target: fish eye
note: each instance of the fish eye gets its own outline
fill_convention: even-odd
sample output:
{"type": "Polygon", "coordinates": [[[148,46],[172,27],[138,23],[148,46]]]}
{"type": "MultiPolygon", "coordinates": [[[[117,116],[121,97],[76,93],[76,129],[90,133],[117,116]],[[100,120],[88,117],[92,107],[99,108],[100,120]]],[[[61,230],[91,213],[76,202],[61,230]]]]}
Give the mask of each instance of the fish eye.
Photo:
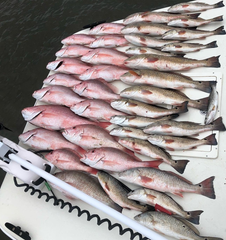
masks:
{"type": "Polygon", "coordinates": [[[190,212],[187,212],[187,215],[190,215],[190,212]]]}

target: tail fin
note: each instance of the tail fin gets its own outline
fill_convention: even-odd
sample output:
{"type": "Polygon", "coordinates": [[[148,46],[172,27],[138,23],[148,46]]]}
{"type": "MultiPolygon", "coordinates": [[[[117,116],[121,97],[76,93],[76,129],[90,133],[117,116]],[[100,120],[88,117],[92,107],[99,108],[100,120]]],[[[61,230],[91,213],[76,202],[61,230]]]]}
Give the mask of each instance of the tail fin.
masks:
{"type": "Polygon", "coordinates": [[[200,215],[204,212],[201,210],[197,210],[195,211],[189,211],[187,212],[188,218],[186,218],[187,220],[194,224],[199,224],[200,215]]]}
{"type": "Polygon", "coordinates": [[[206,140],[206,144],[211,145],[217,145],[218,144],[216,139],[215,136],[217,134],[212,134],[208,136],[203,139],[206,140]]]}
{"type": "Polygon", "coordinates": [[[205,97],[207,98],[204,98],[196,100],[189,100],[189,106],[199,109],[203,111],[206,111],[208,109],[209,97],[205,97]]]}
{"type": "Polygon", "coordinates": [[[214,41],[209,43],[206,45],[206,48],[214,48],[218,47],[217,42],[218,41],[214,41]]]}
{"type": "Polygon", "coordinates": [[[200,187],[200,194],[212,199],[215,199],[216,198],[214,189],[213,184],[213,182],[215,178],[216,177],[212,176],[198,184],[195,185],[200,187]]]}
{"type": "Polygon", "coordinates": [[[213,57],[206,59],[207,63],[207,65],[205,66],[210,67],[216,67],[216,68],[221,66],[219,61],[219,57],[221,56],[215,56],[217,57],[213,57]]]}
{"type": "Polygon", "coordinates": [[[188,107],[188,101],[184,101],[186,102],[183,102],[181,106],[177,107],[177,109],[181,109],[179,111],[179,113],[184,113],[188,111],[187,105],[188,107]]]}
{"type": "Polygon", "coordinates": [[[225,35],[226,33],[224,29],[224,26],[222,26],[220,27],[215,30],[214,29],[214,34],[217,35],[225,35]]]}
{"type": "Polygon", "coordinates": [[[221,15],[222,16],[218,16],[216,17],[211,19],[211,21],[223,21],[223,16],[221,15]]]}
{"type": "Polygon", "coordinates": [[[224,7],[225,6],[223,2],[224,1],[221,1],[215,4],[214,5],[215,9],[216,8],[224,7]]]}
{"type": "Polygon", "coordinates": [[[205,92],[210,93],[212,89],[211,86],[214,84],[216,84],[216,81],[196,81],[196,89],[198,89],[205,92]]]}
{"type": "Polygon", "coordinates": [[[174,163],[175,164],[171,165],[175,170],[181,174],[183,174],[183,173],[185,169],[187,164],[188,164],[189,160],[174,160],[174,163]]]}
{"type": "Polygon", "coordinates": [[[144,161],[142,162],[147,163],[143,165],[146,165],[147,164],[147,167],[155,168],[158,169],[159,165],[164,162],[161,160],[157,160],[153,161],[144,161]]]}
{"type": "Polygon", "coordinates": [[[212,130],[226,131],[225,125],[224,125],[222,121],[222,117],[217,118],[216,120],[209,124],[210,125],[212,125],[212,130]]]}

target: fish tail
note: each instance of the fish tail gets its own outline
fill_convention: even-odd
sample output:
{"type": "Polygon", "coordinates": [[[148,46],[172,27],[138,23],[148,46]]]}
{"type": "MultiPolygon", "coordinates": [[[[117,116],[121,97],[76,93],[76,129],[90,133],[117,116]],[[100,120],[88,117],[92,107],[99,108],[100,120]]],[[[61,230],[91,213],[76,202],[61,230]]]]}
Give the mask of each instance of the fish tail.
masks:
{"type": "Polygon", "coordinates": [[[207,65],[206,63],[206,67],[216,67],[217,68],[221,66],[219,61],[219,57],[221,56],[215,56],[217,57],[213,57],[206,59],[207,65]]]}
{"type": "Polygon", "coordinates": [[[212,199],[215,199],[216,198],[214,189],[213,184],[213,182],[215,178],[213,175],[212,177],[210,177],[206,179],[198,184],[196,184],[200,189],[200,194],[212,199]]]}
{"type": "Polygon", "coordinates": [[[184,113],[188,111],[187,105],[188,107],[188,101],[186,101],[182,103],[180,107],[177,107],[178,110],[179,108],[179,113],[184,113]]]}
{"type": "Polygon", "coordinates": [[[226,33],[224,29],[224,26],[222,26],[220,27],[215,30],[214,29],[214,34],[217,35],[225,35],[226,33]]]}
{"type": "Polygon", "coordinates": [[[207,98],[204,98],[196,100],[190,100],[189,102],[190,106],[201,110],[204,111],[206,111],[208,108],[209,101],[209,97],[205,97],[207,98]]]}
{"type": "Polygon", "coordinates": [[[197,210],[195,211],[188,211],[187,214],[189,217],[186,219],[194,224],[199,224],[200,215],[204,212],[201,210],[197,210]]]}
{"type": "Polygon", "coordinates": [[[224,125],[222,121],[222,117],[217,118],[215,121],[214,121],[211,123],[209,124],[212,125],[212,130],[226,131],[225,125],[224,125]]]}
{"type": "Polygon", "coordinates": [[[223,16],[221,15],[222,16],[217,16],[217,17],[210,19],[213,21],[223,21],[223,16]]]}
{"type": "Polygon", "coordinates": [[[206,144],[211,145],[217,145],[217,141],[215,137],[216,134],[212,134],[208,136],[203,139],[206,140],[206,144]]]}
{"type": "Polygon", "coordinates": [[[214,84],[216,84],[216,81],[197,81],[196,84],[196,89],[198,89],[205,92],[210,93],[212,89],[211,86],[214,84]]]}
{"type": "Polygon", "coordinates": [[[149,161],[145,163],[147,163],[147,167],[155,168],[158,169],[159,165],[164,162],[161,160],[156,160],[154,161],[149,161]]]}
{"type": "Polygon", "coordinates": [[[117,211],[121,213],[123,209],[123,208],[116,203],[114,203],[109,206],[111,207],[117,211]]]}
{"type": "Polygon", "coordinates": [[[198,18],[201,13],[196,13],[192,14],[187,14],[185,15],[192,19],[194,19],[198,18]]]}
{"type": "Polygon", "coordinates": [[[209,43],[206,45],[206,48],[214,48],[218,47],[217,42],[218,41],[213,41],[209,43]]]}
{"type": "Polygon", "coordinates": [[[221,1],[215,4],[214,5],[215,9],[216,8],[224,7],[225,6],[223,2],[224,1],[221,1]]]}
{"type": "Polygon", "coordinates": [[[183,173],[185,169],[187,164],[188,164],[189,160],[175,160],[173,165],[171,166],[180,173],[183,174],[183,173]]]}

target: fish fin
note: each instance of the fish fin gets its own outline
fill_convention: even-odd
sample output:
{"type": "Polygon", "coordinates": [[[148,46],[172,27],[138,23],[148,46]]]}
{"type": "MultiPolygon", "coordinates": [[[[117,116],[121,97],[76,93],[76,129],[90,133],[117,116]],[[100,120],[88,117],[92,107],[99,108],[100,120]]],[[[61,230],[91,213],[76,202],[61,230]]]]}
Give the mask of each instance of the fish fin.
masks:
{"type": "Polygon", "coordinates": [[[195,211],[189,211],[187,212],[188,218],[186,218],[186,219],[194,224],[199,224],[200,215],[204,212],[201,210],[197,210],[195,211]]]}
{"type": "Polygon", "coordinates": [[[112,124],[109,122],[98,122],[97,125],[105,129],[112,124]]]}
{"type": "Polygon", "coordinates": [[[171,193],[175,195],[183,198],[183,194],[180,192],[173,192],[171,193]]]}
{"type": "Polygon", "coordinates": [[[193,14],[186,14],[186,16],[190,17],[188,18],[194,19],[198,18],[201,13],[197,13],[193,14]]]}
{"type": "Polygon", "coordinates": [[[136,156],[134,152],[133,151],[126,148],[123,150],[128,154],[134,158],[134,160],[141,162],[142,160],[136,156]]]}
{"type": "Polygon", "coordinates": [[[148,57],[147,60],[147,62],[153,63],[159,60],[159,58],[157,57],[148,57]]]}
{"type": "Polygon", "coordinates": [[[188,160],[174,160],[174,164],[172,165],[171,165],[175,170],[181,174],[183,174],[188,162],[190,161],[188,160]]]}
{"type": "Polygon", "coordinates": [[[217,118],[216,120],[209,124],[210,125],[214,125],[211,127],[213,127],[212,131],[213,130],[225,131],[226,130],[225,126],[222,121],[222,117],[217,118]]]}
{"type": "Polygon", "coordinates": [[[196,81],[196,88],[202,91],[209,93],[211,92],[211,88],[212,84],[216,84],[216,81],[196,81]]]}
{"type": "Polygon", "coordinates": [[[86,171],[89,172],[91,174],[96,175],[98,172],[98,170],[94,168],[91,168],[90,166],[90,170],[86,171]]]}
{"type": "MultiPolygon", "coordinates": [[[[189,184],[192,184],[192,182],[191,182],[185,178],[180,175],[179,175],[176,173],[169,171],[165,171],[168,173],[175,176],[189,184]]],[[[181,161],[181,160],[180,159],[180,161],[181,161]]]]}
{"type": "Polygon", "coordinates": [[[146,184],[147,183],[151,182],[154,180],[152,178],[144,176],[140,176],[141,181],[146,184]]]}
{"type": "Polygon", "coordinates": [[[206,144],[211,145],[217,145],[218,144],[216,139],[215,136],[217,134],[212,134],[208,136],[203,139],[206,140],[206,144]]]}
{"type": "Polygon", "coordinates": [[[223,2],[224,1],[221,1],[215,4],[214,5],[215,9],[216,8],[224,7],[225,6],[223,2]]]}
{"type": "Polygon", "coordinates": [[[98,78],[100,79],[96,79],[101,82],[108,87],[115,93],[118,93],[118,88],[110,83],[106,82],[104,79],[98,78]]]}
{"type": "Polygon", "coordinates": [[[133,70],[129,70],[128,72],[132,75],[140,78],[141,77],[137,72],[133,70]]]}
{"type": "Polygon", "coordinates": [[[213,177],[210,177],[206,179],[198,184],[195,185],[200,187],[200,194],[212,199],[215,199],[216,198],[214,189],[213,182],[215,178],[215,176],[211,176],[213,177]]]}
{"type": "Polygon", "coordinates": [[[215,56],[217,57],[213,57],[206,59],[207,63],[207,67],[216,67],[217,68],[221,66],[219,61],[219,57],[221,56],[215,56]]]}
{"type": "Polygon", "coordinates": [[[184,113],[188,111],[187,104],[188,106],[188,101],[186,101],[182,103],[181,106],[177,107],[178,108],[180,113],[184,113]]]}
{"type": "Polygon", "coordinates": [[[206,97],[201,99],[195,100],[190,101],[193,102],[194,102],[194,106],[196,107],[202,111],[206,111],[208,108],[209,101],[209,97],[206,97]]]}
{"type": "Polygon", "coordinates": [[[155,160],[157,161],[149,161],[149,167],[158,169],[158,166],[164,161],[160,160],[155,160]]]}
{"type": "Polygon", "coordinates": [[[171,151],[175,151],[175,149],[169,147],[165,147],[166,150],[171,151]]]}
{"type": "Polygon", "coordinates": [[[210,43],[206,45],[206,48],[214,48],[218,47],[217,42],[218,41],[214,41],[210,42],[210,43]]]}
{"type": "Polygon", "coordinates": [[[173,215],[171,214],[173,213],[163,207],[157,204],[155,204],[155,210],[158,211],[163,212],[169,215],[173,215]]]}

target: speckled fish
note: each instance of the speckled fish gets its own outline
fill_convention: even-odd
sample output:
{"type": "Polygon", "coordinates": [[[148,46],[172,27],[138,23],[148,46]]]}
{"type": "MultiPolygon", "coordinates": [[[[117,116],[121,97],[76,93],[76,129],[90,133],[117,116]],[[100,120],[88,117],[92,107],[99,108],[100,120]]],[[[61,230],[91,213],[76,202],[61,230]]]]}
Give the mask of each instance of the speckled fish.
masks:
{"type": "Polygon", "coordinates": [[[76,45],[67,46],[62,48],[57,52],[56,52],[55,56],[58,57],[78,57],[82,56],[87,53],[91,50],[90,48],[82,45],[78,45],[74,44],[76,45]]]}
{"type": "Polygon", "coordinates": [[[214,48],[218,47],[216,41],[214,41],[207,44],[191,43],[174,43],[168,44],[162,47],[161,50],[161,51],[166,52],[170,52],[179,54],[183,53],[184,54],[192,52],[196,52],[201,50],[203,49],[210,48],[214,48]]]}
{"type": "Polygon", "coordinates": [[[145,134],[142,129],[135,128],[129,127],[116,127],[118,128],[114,128],[110,131],[110,135],[120,137],[125,137],[136,138],[144,140],[147,140],[149,136],[149,134],[145,134]]]}
{"type": "Polygon", "coordinates": [[[168,10],[168,12],[173,13],[183,13],[196,12],[200,12],[208,10],[215,8],[225,7],[224,6],[223,0],[219,2],[211,5],[203,2],[189,2],[181,3],[171,6],[168,10]]]}
{"type": "Polygon", "coordinates": [[[138,101],[130,99],[118,99],[120,100],[115,100],[111,102],[111,106],[115,109],[119,110],[119,111],[133,115],[135,115],[153,118],[157,118],[165,116],[172,114],[183,113],[188,111],[187,106],[188,102],[185,102],[180,106],[173,108],[169,109],[155,106],[138,101]]]}
{"type": "Polygon", "coordinates": [[[219,17],[215,17],[210,19],[197,18],[197,19],[181,18],[176,19],[172,20],[167,24],[168,26],[181,27],[196,27],[205,25],[211,23],[215,21],[223,21],[223,16],[217,16],[219,17]]]}
{"type": "Polygon", "coordinates": [[[63,106],[55,105],[40,105],[38,106],[28,107],[22,110],[22,116],[24,117],[25,121],[27,121],[37,126],[51,130],[60,130],[82,124],[92,124],[96,125],[98,124],[89,120],[76,115],[68,108],[63,106]]]}
{"type": "MultiPolygon", "coordinates": [[[[127,55],[114,49],[100,48],[96,48],[81,57],[81,60],[87,63],[94,64],[108,64],[118,66],[122,66],[124,65],[124,61],[129,57],[127,55]]],[[[86,71],[88,69],[87,67],[86,71]]]]}
{"type": "Polygon", "coordinates": [[[205,145],[217,145],[217,141],[215,137],[216,134],[212,134],[202,139],[193,138],[189,137],[177,137],[173,136],[155,135],[149,135],[149,137],[147,139],[149,142],[160,147],[170,151],[180,150],[185,151],[183,150],[188,150],[197,148],[198,146],[205,145]]]}
{"type": "Polygon", "coordinates": [[[186,179],[176,174],[152,168],[144,168],[135,168],[131,169],[118,173],[119,179],[138,185],[151,189],[156,190],[162,192],[168,192],[178,196],[183,197],[183,192],[190,193],[194,193],[202,195],[212,199],[216,198],[213,185],[214,176],[210,177],[199,183],[194,185],[186,179]]]}
{"type": "Polygon", "coordinates": [[[96,80],[90,80],[84,81],[79,84],[78,84],[73,87],[73,91],[81,96],[91,99],[100,99],[108,101],[111,100],[119,99],[120,97],[120,95],[115,93],[113,90],[115,87],[109,83],[107,83],[107,82],[95,79],[96,80]]]}
{"type": "Polygon", "coordinates": [[[64,129],[62,133],[63,136],[69,141],[81,147],[86,150],[103,147],[111,147],[123,150],[125,150],[125,148],[120,145],[109,133],[108,131],[98,126],[90,125],[91,124],[87,124],[83,125],[78,125],[72,128],[64,129]]]}
{"type": "Polygon", "coordinates": [[[167,44],[172,43],[179,42],[176,40],[169,40],[159,39],[151,36],[138,34],[129,34],[124,36],[126,40],[132,44],[137,45],[135,46],[147,47],[156,48],[160,48],[167,44]]]}
{"type": "Polygon", "coordinates": [[[118,142],[123,146],[139,154],[150,157],[151,158],[159,160],[163,160],[166,164],[168,164],[174,168],[177,171],[182,174],[184,171],[188,162],[190,161],[186,160],[173,160],[170,155],[167,152],[160,148],[152,144],[147,141],[139,139],[133,138],[120,138],[118,142]]]}
{"type": "Polygon", "coordinates": [[[151,134],[161,134],[165,135],[182,136],[189,136],[196,135],[203,132],[215,130],[221,131],[225,131],[226,129],[222,121],[222,117],[219,117],[214,121],[210,124],[205,125],[201,125],[198,123],[186,121],[177,121],[169,120],[159,121],[148,126],[142,130],[146,133],[151,134]]]}
{"type": "Polygon", "coordinates": [[[199,60],[180,57],[160,56],[161,55],[149,54],[141,54],[139,55],[135,55],[129,58],[124,61],[125,66],[132,68],[139,69],[150,69],[162,71],[180,71],[187,70],[200,67],[209,67],[220,68],[219,57],[220,56],[208,58],[203,60],[199,60]]]}
{"type": "Polygon", "coordinates": [[[178,114],[174,114],[160,118],[150,118],[138,116],[132,116],[130,115],[126,116],[120,115],[116,115],[112,117],[111,117],[110,121],[111,123],[126,127],[130,127],[143,128],[157,121],[162,120],[169,120],[173,118],[175,118],[179,116],[178,114]]]}
{"type": "Polygon", "coordinates": [[[158,212],[149,211],[142,214],[139,214],[133,218],[141,224],[153,230],[163,234],[177,239],[192,240],[223,240],[222,238],[214,237],[202,236],[201,237],[199,232],[193,225],[189,223],[184,220],[168,215],[164,213],[158,212]]]}
{"type": "Polygon", "coordinates": [[[163,162],[159,160],[155,161],[138,161],[133,157],[125,152],[115,148],[103,147],[101,148],[96,148],[98,149],[91,150],[84,154],[82,158],[80,160],[91,167],[102,170],[105,170],[111,172],[119,172],[124,171],[124,170],[138,167],[157,168],[163,162]]]}
{"type": "Polygon", "coordinates": [[[112,108],[110,104],[102,100],[96,99],[89,99],[91,100],[86,100],[74,105],[70,109],[75,113],[81,116],[86,117],[95,121],[99,121],[106,122],[110,121],[110,118],[115,115],[125,115],[125,113],[118,111],[113,108],[112,108]]]}
{"type": "Polygon", "coordinates": [[[86,173],[79,171],[62,171],[64,172],[59,172],[54,174],[54,176],[69,184],[79,190],[94,198],[95,199],[120,212],[122,211],[122,208],[111,200],[104,191],[96,178],[86,173]]]}
{"type": "Polygon", "coordinates": [[[127,84],[132,85],[136,85],[145,84],[152,85],[157,87],[181,90],[185,88],[191,88],[198,89],[202,91],[210,93],[211,91],[211,84],[215,82],[213,81],[195,81],[190,77],[177,73],[172,73],[150,70],[131,70],[121,75],[120,80],[127,84]]]}
{"type": "Polygon", "coordinates": [[[148,208],[147,206],[141,205],[135,201],[130,199],[128,199],[127,195],[131,190],[124,184],[106,172],[100,171],[98,171],[97,176],[99,182],[104,190],[111,199],[120,206],[127,209],[132,209],[134,210],[143,212],[147,210],[148,208]]]}
{"type": "Polygon", "coordinates": [[[100,78],[106,80],[104,81],[111,82],[117,80],[119,80],[120,76],[127,72],[128,70],[122,68],[117,66],[109,65],[98,65],[94,66],[85,71],[83,74],[79,75],[79,79],[83,80],[98,79],[100,78]]]}
{"type": "Polygon", "coordinates": [[[133,34],[147,34],[150,36],[160,36],[169,31],[175,28],[164,24],[153,23],[147,22],[136,22],[126,25],[123,29],[122,27],[121,33],[124,34],[133,34]]]}
{"type": "Polygon", "coordinates": [[[114,34],[121,34],[121,30],[124,26],[123,24],[115,23],[104,23],[100,24],[96,26],[89,30],[89,34],[97,35],[114,34]]]}
{"type": "Polygon", "coordinates": [[[81,74],[85,71],[90,68],[90,65],[87,64],[77,59],[73,58],[62,58],[48,63],[46,68],[49,70],[61,73],[70,74],[81,74]]]}
{"type": "Polygon", "coordinates": [[[132,14],[123,19],[123,24],[127,25],[128,24],[135,22],[146,21],[144,22],[162,23],[167,23],[172,20],[175,19],[184,17],[191,18],[196,18],[200,15],[198,14],[183,15],[181,14],[173,14],[165,12],[156,12],[149,11],[145,12],[140,12],[132,14]]]}
{"type": "Polygon", "coordinates": [[[97,172],[97,170],[86,165],[80,161],[80,157],[77,152],[71,149],[61,148],[63,149],[57,149],[45,155],[45,159],[46,159],[53,164],[59,169],[64,170],[70,170],[70,171],[74,170],[78,170],[90,173],[95,175],[97,172]]]}
{"type": "Polygon", "coordinates": [[[96,40],[89,44],[89,47],[92,48],[104,47],[105,48],[113,48],[122,46],[126,46],[128,43],[128,42],[124,37],[123,35],[116,35],[110,34],[108,35],[104,35],[97,38],[96,40]]]}
{"type": "Polygon", "coordinates": [[[82,45],[87,45],[94,41],[97,38],[95,37],[90,35],[84,34],[74,34],[70,36],[69,36],[61,41],[62,44],[69,45],[73,45],[77,44],[82,45]]]}
{"type": "Polygon", "coordinates": [[[76,145],[68,141],[64,138],[60,132],[45,129],[41,128],[35,128],[37,129],[30,130],[19,135],[19,139],[22,143],[27,145],[36,150],[54,150],[64,148],[72,149],[76,151],[78,153],[82,154],[85,150],[81,151],[82,149],[76,145]]]}
{"type": "Polygon", "coordinates": [[[207,110],[208,105],[209,97],[204,98],[195,100],[193,100],[188,97],[182,92],[176,90],[172,90],[155,87],[148,85],[136,85],[138,86],[134,86],[127,88],[125,88],[120,94],[121,97],[126,98],[132,99],[147,103],[154,104],[165,104],[177,106],[181,106],[182,102],[188,101],[188,106],[191,107],[199,109],[204,111],[207,110]]]}
{"type": "Polygon", "coordinates": [[[217,35],[225,35],[225,33],[224,26],[223,26],[211,31],[199,30],[181,29],[174,29],[167,32],[162,35],[162,39],[177,40],[185,40],[202,39],[210,36],[217,35]]]}
{"type": "Polygon", "coordinates": [[[205,124],[209,124],[214,121],[215,118],[218,111],[218,93],[216,89],[216,85],[212,85],[212,90],[210,94],[208,107],[207,112],[205,118],[205,124]]]}
{"type": "Polygon", "coordinates": [[[128,198],[134,200],[153,206],[157,210],[164,212],[170,215],[176,215],[186,219],[191,222],[195,224],[199,224],[199,222],[200,214],[204,211],[199,210],[193,211],[186,211],[171,197],[164,193],[149,189],[145,188],[139,188],[132,191],[128,194],[128,198]]]}
{"type": "Polygon", "coordinates": [[[37,90],[31,95],[37,100],[51,104],[59,105],[63,105],[69,107],[73,106],[75,104],[84,100],[86,100],[77,94],[71,89],[67,87],[63,86],[53,86],[55,85],[52,86],[44,87],[39,90],[37,90]]]}

